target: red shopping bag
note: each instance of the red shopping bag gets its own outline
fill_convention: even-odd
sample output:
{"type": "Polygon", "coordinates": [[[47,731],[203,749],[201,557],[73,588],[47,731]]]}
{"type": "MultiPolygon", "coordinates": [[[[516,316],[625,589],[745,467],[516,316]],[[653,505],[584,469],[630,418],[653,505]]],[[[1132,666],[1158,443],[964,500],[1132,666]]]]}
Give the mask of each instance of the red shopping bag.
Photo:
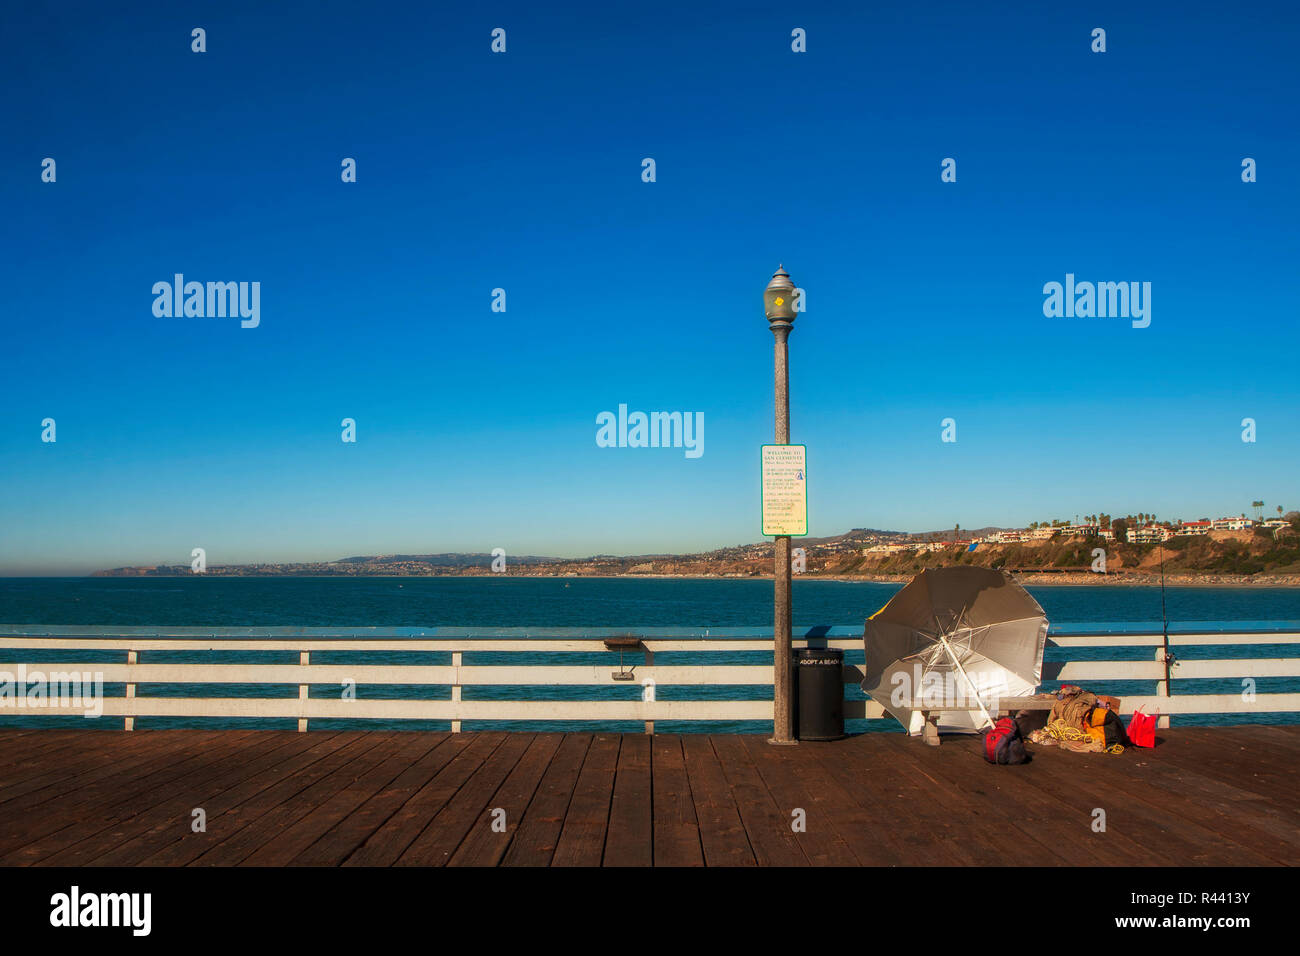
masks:
{"type": "Polygon", "coordinates": [[[1143,714],[1140,705],[1134,711],[1130,719],[1126,732],[1130,742],[1134,746],[1152,749],[1155,745],[1155,732],[1157,720],[1159,714],[1158,710],[1154,715],[1143,714]]]}

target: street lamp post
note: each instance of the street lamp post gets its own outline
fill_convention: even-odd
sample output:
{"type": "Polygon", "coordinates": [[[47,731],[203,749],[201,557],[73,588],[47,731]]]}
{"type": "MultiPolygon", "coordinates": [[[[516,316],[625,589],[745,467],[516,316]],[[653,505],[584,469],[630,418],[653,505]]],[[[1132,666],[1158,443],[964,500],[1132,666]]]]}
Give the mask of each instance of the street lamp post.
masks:
{"type": "MultiPolygon", "coordinates": [[[[774,537],[774,723],[772,744],[787,745],[795,743],[792,692],[791,536],[779,535],[774,537]]],[[[775,443],[779,445],[789,444],[788,339],[796,314],[794,306],[795,287],[783,266],[779,266],[764,292],[765,314],[775,338],[775,443]]]]}

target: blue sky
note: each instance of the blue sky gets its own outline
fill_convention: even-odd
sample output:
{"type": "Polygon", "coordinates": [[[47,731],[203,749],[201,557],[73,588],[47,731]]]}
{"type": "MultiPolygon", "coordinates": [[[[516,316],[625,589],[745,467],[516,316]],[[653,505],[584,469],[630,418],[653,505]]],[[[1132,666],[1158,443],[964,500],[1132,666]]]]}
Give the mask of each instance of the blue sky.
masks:
{"type": "Polygon", "coordinates": [[[1117,4],[857,5],[837,4],[458,5],[303,3],[6,6],[0,48],[6,104],[0,175],[5,221],[0,433],[0,573],[75,573],[124,564],[183,563],[201,545],[212,563],[330,559],[351,554],[466,550],[568,555],[693,550],[758,539],[758,446],[772,438],[771,338],[761,311],[761,289],[781,261],[809,297],[791,338],[792,441],[808,444],[811,533],[1012,524],[1100,511],[1194,518],[1249,510],[1251,499],[1300,508],[1296,282],[1299,140],[1295,125],[1297,11],[1288,5],[1117,4]],[[1126,319],[1045,318],[1042,286],[1071,272],[1081,280],[1152,282],[1152,325],[1135,330],[1126,319]],[[704,413],[705,452],[596,447],[596,415],[618,407],[704,413]],[[153,316],[151,286],[178,273],[197,281],[260,281],[262,321],[153,316]],[[357,159],[357,183],[340,182],[342,158],[357,159]],[[940,182],[942,158],[957,159],[957,183],[940,182]],[[207,30],[207,53],[191,53],[191,28],[207,30]],[[507,53],[489,51],[493,27],[507,30],[507,53]],[[1258,161],[1258,183],[1241,182],[1242,158],[1258,161]],[[1092,28],[1107,29],[1107,52],[1090,52],[1092,28]],[[944,417],[957,420],[957,443],[939,441],[944,417]],[[807,30],[807,53],[790,51],[792,28],[807,30]],[[342,418],[357,420],[357,443],[340,441],[342,418]],[[57,443],[40,442],[43,418],[57,420],[57,443]],[[42,158],[57,160],[57,182],[41,182],[42,158]],[[1242,418],[1257,420],[1257,442],[1241,442],[1242,418]],[[642,158],[655,158],[657,182],[641,182],[642,158]],[[496,287],[507,290],[507,312],[489,310],[496,287]]]}

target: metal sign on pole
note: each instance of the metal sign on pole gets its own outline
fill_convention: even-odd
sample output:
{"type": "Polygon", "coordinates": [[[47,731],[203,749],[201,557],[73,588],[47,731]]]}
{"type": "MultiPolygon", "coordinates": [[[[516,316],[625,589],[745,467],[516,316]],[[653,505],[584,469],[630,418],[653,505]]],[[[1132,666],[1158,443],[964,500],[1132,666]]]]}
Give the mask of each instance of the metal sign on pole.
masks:
{"type": "Polygon", "coordinates": [[[806,445],[762,445],[761,450],[762,472],[761,482],[762,534],[769,536],[807,536],[807,492],[806,445]]]}

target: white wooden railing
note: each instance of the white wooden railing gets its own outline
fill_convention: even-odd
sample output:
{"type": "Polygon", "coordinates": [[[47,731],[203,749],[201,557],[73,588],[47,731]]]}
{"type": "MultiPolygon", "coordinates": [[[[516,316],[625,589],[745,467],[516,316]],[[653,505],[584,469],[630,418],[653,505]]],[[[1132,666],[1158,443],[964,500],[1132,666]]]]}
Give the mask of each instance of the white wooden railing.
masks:
{"type": "MultiPolygon", "coordinates": [[[[771,639],[755,628],[677,629],[287,628],[117,628],[0,626],[0,719],[10,712],[32,716],[86,713],[86,703],[62,683],[41,700],[30,695],[32,675],[92,675],[104,684],[125,684],[124,696],[101,697],[97,709],[132,730],[137,717],[216,718],[295,718],[301,731],[314,719],[448,721],[456,732],[464,721],[638,721],[651,733],[656,721],[771,721],[772,700],[663,700],[656,692],[668,687],[771,686],[774,674],[771,664],[655,664],[657,653],[771,651],[771,639]],[[639,699],[463,699],[462,688],[517,685],[540,688],[617,686],[639,684],[639,699]],[[137,696],[139,686],[152,684],[224,684],[297,685],[298,697],[137,696]],[[311,655],[326,652],[449,652],[450,663],[429,665],[379,663],[313,664],[311,655]],[[151,651],[298,653],[298,663],[180,663],[149,660],[151,651]],[[573,652],[602,653],[601,664],[465,663],[466,655],[499,654],[510,657],[573,652]],[[450,687],[449,700],[367,697],[366,686],[384,684],[450,687]],[[114,663],[50,662],[52,654],[69,651],[109,652],[122,658],[114,663]],[[329,696],[308,696],[312,685],[339,688],[329,696]],[[28,694],[15,693],[19,672],[28,676],[28,694]]],[[[1106,681],[1156,681],[1155,694],[1122,696],[1125,714],[1139,706],[1163,716],[1193,714],[1300,713],[1300,693],[1253,693],[1250,683],[1259,678],[1300,678],[1300,657],[1176,660],[1171,667],[1175,693],[1166,684],[1163,639],[1160,633],[1063,633],[1050,634],[1048,648],[1154,647],[1151,660],[1046,662],[1043,679],[1091,686],[1106,681]],[[1184,680],[1229,679],[1243,684],[1235,693],[1188,694],[1184,680]]],[[[1170,635],[1171,654],[1187,646],[1299,645],[1300,631],[1243,631],[1170,635]]],[[[832,647],[861,651],[861,629],[853,626],[799,629],[794,646],[832,647]]],[[[846,719],[881,718],[884,710],[872,700],[845,700],[846,719]]],[[[863,679],[860,666],[845,664],[844,682],[852,685],[863,679]]]]}

